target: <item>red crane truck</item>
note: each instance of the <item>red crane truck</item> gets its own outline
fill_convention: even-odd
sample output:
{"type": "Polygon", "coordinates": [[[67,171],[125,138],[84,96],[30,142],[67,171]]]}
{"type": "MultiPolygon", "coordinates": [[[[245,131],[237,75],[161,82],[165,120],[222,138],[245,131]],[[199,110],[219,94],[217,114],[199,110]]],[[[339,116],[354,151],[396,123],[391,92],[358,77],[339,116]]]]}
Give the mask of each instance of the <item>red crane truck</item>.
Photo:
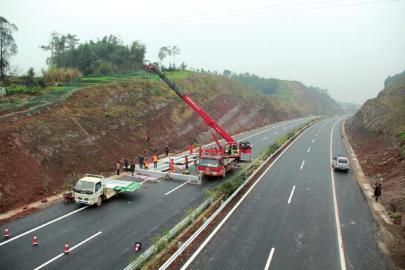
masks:
{"type": "Polygon", "coordinates": [[[241,158],[242,153],[251,156],[252,146],[249,142],[238,142],[223,129],[208,113],[195,102],[190,97],[187,93],[184,93],[182,89],[173,82],[153,64],[148,64],[144,66],[146,70],[154,72],[185,102],[196,112],[198,113],[209,127],[211,132],[212,137],[218,147],[205,149],[204,148],[198,164],[198,171],[204,175],[213,176],[220,176],[225,177],[227,172],[232,169],[241,158]],[[225,140],[225,144],[222,146],[213,130],[214,130],[225,140]]]}

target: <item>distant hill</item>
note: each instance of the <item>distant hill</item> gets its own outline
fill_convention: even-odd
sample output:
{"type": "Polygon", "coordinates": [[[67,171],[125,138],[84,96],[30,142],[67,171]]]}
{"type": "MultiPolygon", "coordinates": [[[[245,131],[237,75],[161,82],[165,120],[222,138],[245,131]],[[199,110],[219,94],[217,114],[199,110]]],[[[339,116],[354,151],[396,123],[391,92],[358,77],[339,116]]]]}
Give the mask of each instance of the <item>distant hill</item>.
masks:
{"type": "Polygon", "coordinates": [[[267,95],[271,96],[280,101],[280,102],[297,110],[303,114],[330,114],[341,113],[344,111],[340,104],[330,97],[327,90],[316,87],[308,87],[298,81],[293,81],[270,78],[262,78],[255,75],[246,73],[247,74],[232,75],[232,78],[267,95]]]}

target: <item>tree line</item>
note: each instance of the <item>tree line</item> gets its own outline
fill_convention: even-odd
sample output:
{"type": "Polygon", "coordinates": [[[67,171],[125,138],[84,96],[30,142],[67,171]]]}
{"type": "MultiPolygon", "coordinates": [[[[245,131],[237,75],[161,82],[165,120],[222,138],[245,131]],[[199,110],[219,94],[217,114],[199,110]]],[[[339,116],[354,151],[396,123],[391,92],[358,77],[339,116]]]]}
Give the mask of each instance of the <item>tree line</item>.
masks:
{"type": "Polygon", "coordinates": [[[96,41],[90,40],[89,42],[79,43],[79,39],[74,34],[61,35],[56,32],[52,32],[48,45],[42,45],[41,49],[47,51],[51,54],[47,59],[47,63],[50,67],[63,68],[73,68],[79,70],[83,75],[96,74],[105,74],[129,72],[138,70],[142,68],[146,51],[146,46],[138,41],[133,42],[128,46],[124,45],[122,41],[117,37],[113,35],[106,36],[96,41]]]}

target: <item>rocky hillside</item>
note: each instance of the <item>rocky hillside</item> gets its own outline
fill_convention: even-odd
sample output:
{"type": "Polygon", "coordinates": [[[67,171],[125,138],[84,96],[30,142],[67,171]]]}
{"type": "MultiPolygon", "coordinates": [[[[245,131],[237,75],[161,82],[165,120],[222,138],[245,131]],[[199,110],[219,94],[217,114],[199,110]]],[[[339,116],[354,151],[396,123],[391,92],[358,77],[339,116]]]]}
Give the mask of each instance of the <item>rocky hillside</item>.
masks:
{"type": "Polygon", "coordinates": [[[299,112],[306,115],[311,114],[332,114],[341,113],[345,111],[340,104],[330,97],[327,90],[314,87],[308,87],[298,81],[293,81],[270,78],[268,79],[259,77],[255,75],[245,74],[233,75],[232,78],[241,82],[246,85],[259,91],[276,99],[281,103],[292,108],[299,110],[299,112]]]}
{"type": "MultiPolygon", "coordinates": [[[[70,184],[84,173],[108,173],[114,171],[114,164],[125,157],[132,159],[144,151],[147,155],[153,152],[163,153],[164,143],[168,142],[172,151],[184,149],[191,142],[198,144],[210,141],[207,127],[194,112],[159,80],[140,80],[83,87],[69,98],[60,104],[44,109],[38,113],[0,122],[0,212],[22,205],[62,189],[70,184]],[[151,139],[146,143],[147,136],[151,139]]],[[[199,75],[195,74],[175,81],[185,90],[231,133],[238,132],[298,116],[299,112],[277,102],[273,99],[223,76],[199,75]]]]}
{"type": "MultiPolygon", "coordinates": [[[[367,101],[349,122],[347,126],[349,137],[359,159],[365,173],[369,178],[370,184],[374,185],[375,181],[381,181],[382,187],[382,202],[392,216],[405,215],[405,101],[405,72],[402,76],[390,77],[389,83],[386,83],[386,87],[380,92],[376,98],[367,101]]],[[[393,225],[388,227],[394,236],[394,241],[390,241],[388,245],[392,252],[394,261],[401,267],[405,268],[405,245],[405,228],[402,223],[402,226],[393,225]]]]}

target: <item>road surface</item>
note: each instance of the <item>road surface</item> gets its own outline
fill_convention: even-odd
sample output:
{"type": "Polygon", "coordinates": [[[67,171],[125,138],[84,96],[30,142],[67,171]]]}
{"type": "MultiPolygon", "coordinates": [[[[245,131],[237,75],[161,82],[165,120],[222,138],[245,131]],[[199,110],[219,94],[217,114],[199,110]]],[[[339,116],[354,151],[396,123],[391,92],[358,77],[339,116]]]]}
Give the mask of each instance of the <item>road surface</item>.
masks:
{"type": "Polygon", "coordinates": [[[379,235],[370,211],[360,192],[351,172],[345,173],[332,172],[330,166],[330,157],[339,154],[346,155],[346,151],[340,136],[340,127],[343,118],[334,117],[324,120],[307,130],[263,176],[246,198],[224,224],[217,234],[213,235],[199,254],[195,253],[195,259],[187,262],[188,269],[339,269],[392,269],[387,260],[378,247],[379,235]],[[334,201],[333,188],[335,184],[336,204],[334,201]]]}
{"type": "MultiPolygon", "coordinates": [[[[117,197],[107,201],[100,207],[80,207],[76,205],[59,203],[22,218],[0,226],[1,232],[5,228],[9,229],[12,237],[9,241],[0,240],[0,264],[2,270],[11,269],[121,269],[128,264],[133,254],[133,246],[136,241],[142,242],[144,250],[151,245],[151,239],[165,229],[171,228],[184,217],[187,209],[198,207],[206,198],[204,190],[220,183],[221,179],[208,181],[204,181],[202,186],[188,184],[178,188],[182,183],[170,181],[164,181],[157,183],[146,183],[143,188],[132,193],[121,193],[117,197]],[[31,240],[35,233],[39,241],[39,246],[31,246],[31,240]],[[71,249],[69,255],[62,255],[66,242],[71,249]]],[[[275,124],[236,136],[237,139],[245,138],[253,143],[254,147],[253,152],[253,157],[267,146],[275,142],[276,138],[299,126],[311,118],[304,118],[275,124]]]]}

